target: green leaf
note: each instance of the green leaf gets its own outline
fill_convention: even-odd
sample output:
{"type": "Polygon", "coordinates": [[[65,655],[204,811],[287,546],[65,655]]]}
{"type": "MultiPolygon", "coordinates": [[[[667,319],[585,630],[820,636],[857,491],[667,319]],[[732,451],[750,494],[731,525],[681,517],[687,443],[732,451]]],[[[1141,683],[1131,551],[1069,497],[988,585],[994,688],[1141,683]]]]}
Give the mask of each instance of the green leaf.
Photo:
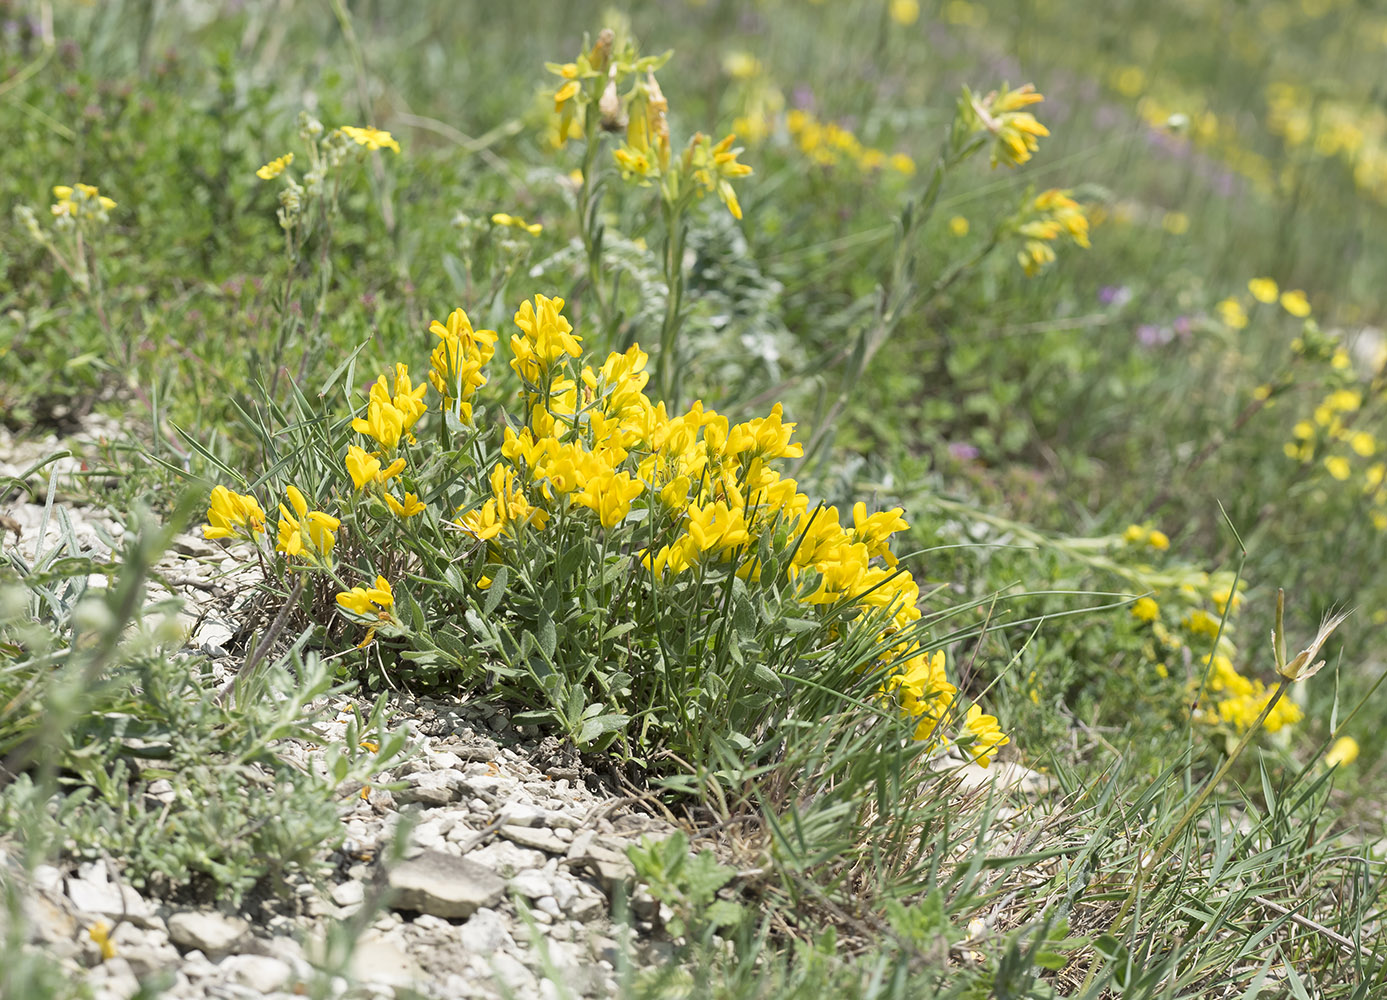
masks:
{"type": "Polygon", "coordinates": [[[446,567],[443,575],[444,581],[455,595],[462,596],[468,593],[467,580],[456,564],[451,564],[446,567]]]}
{"type": "Polygon", "coordinates": [[[426,636],[429,634],[423,609],[417,601],[406,590],[398,589],[397,604],[402,597],[416,633],[426,636]]]}
{"type": "Polygon", "coordinates": [[[490,637],[492,633],[488,627],[486,621],[480,616],[476,610],[469,608],[464,611],[464,620],[471,631],[478,637],[490,637]]]}
{"type": "Polygon", "coordinates": [[[732,603],[732,627],[742,639],[749,639],[754,636],[757,622],[755,610],[750,601],[744,595],[734,593],[732,603]]]}
{"type": "Polygon", "coordinates": [[[539,648],[546,658],[552,661],[556,647],[557,637],[556,629],[552,618],[547,610],[542,610],[534,635],[535,640],[539,648]]]}
{"type": "Polygon", "coordinates": [[[741,905],[733,901],[720,899],[714,901],[704,912],[703,918],[710,927],[717,928],[739,924],[743,919],[745,912],[741,905]]]}
{"type": "Polygon", "coordinates": [[[608,629],[601,637],[601,641],[605,642],[623,636],[637,627],[637,623],[629,620],[617,624],[608,629]]]}
{"type": "Polygon", "coordinates": [[[752,680],[763,690],[769,693],[773,693],[781,691],[783,687],[781,680],[770,667],[763,663],[758,662],[753,667],[751,671],[752,680]]]}
{"type": "Polygon", "coordinates": [[[623,730],[630,721],[630,717],[624,714],[608,713],[584,721],[577,734],[575,741],[580,745],[588,744],[606,734],[623,730]]]}
{"type": "Polygon", "coordinates": [[[1128,949],[1122,942],[1112,935],[1102,935],[1095,942],[1095,947],[1098,952],[1110,961],[1113,967],[1114,973],[1113,983],[1120,989],[1125,988],[1132,973],[1137,971],[1131,961],[1128,949]]]}
{"type": "MultiPolygon", "coordinates": [[[[362,340],[331,373],[322,384],[317,394],[320,399],[326,397],[346,369],[356,361],[357,357],[370,341],[362,340]]],[[[351,380],[346,383],[350,386],[351,380]]]]}
{"type": "Polygon", "coordinates": [[[509,579],[509,569],[502,565],[494,574],[482,608],[482,614],[491,615],[499,605],[504,595],[509,579]]]}

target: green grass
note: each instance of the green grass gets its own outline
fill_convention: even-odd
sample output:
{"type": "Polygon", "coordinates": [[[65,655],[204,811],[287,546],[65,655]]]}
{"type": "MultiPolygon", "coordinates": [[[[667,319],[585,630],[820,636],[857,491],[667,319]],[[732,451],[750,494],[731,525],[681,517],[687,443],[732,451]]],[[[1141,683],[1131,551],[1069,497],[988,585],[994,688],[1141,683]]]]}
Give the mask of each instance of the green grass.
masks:
{"type": "MultiPolygon", "coordinates": [[[[1333,0],[1099,4],[1045,0],[981,2],[908,3],[670,2],[615,18],[592,3],[253,4],[194,23],[141,4],[0,4],[0,125],[19,139],[4,151],[0,201],[22,212],[0,238],[0,420],[21,436],[71,428],[93,409],[121,416],[129,437],[88,458],[87,498],[122,515],[145,505],[178,524],[172,497],[219,482],[274,509],[290,482],[345,522],[335,573],[299,576],[265,544],[268,600],[294,604],[303,657],[268,667],[263,684],[330,683],[314,657],[354,646],[362,630],[335,609],[334,593],[386,573],[397,587],[396,617],[380,625],[376,658],[341,659],[342,680],[472,694],[481,684],[589,751],[638,760],[705,856],[649,847],[640,869],[681,920],[678,968],[626,976],[630,996],[1370,997],[1382,988],[1382,736],[1373,627],[1383,621],[1381,297],[1387,127],[1371,96],[1382,88],[1387,19],[1371,6],[1333,0]],[[783,403],[807,454],[779,465],[815,503],[904,510],[911,527],[893,546],[922,592],[914,640],[947,653],[949,679],[1012,737],[1002,753],[1051,779],[1051,794],[962,792],[880,688],[892,669],[882,620],[855,620],[852,601],[808,610],[789,578],[737,583],[736,559],[792,560],[797,533],[781,531],[680,589],[640,576],[637,548],[678,538],[678,519],[600,530],[575,506],[523,544],[470,545],[448,521],[486,502],[501,418],[534,423],[506,361],[516,307],[537,293],[561,296],[593,364],[636,341],[651,353],[649,394],[680,414],[695,397],[739,423],[783,403]],[[571,62],[609,24],[671,60],[658,69],[676,162],[692,136],[741,130],[740,222],[712,195],[623,181],[611,160],[622,130],[551,143],[555,63],[571,62]],[[404,478],[432,512],[395,532],[382,500],[356,494],[341,464],[372,380],[400,360],[421,380],[439,321],[457,307],[500,337],[473,435],[432,405],[404,478]],[[1277,678],[1266,640],[1283,589],[1293,653],[1332,609],[1356,609],[1327,647],[1327,669],[1286,695],[1304,717],[1235,748],[1277,678]],[[1032,81],[1047,99],[1029,108],[1051,131],[1027,164],[991,169],[958,99],[1032,81]],[[1092,250],[1056,240],[1057,261],[1028,277],[1015,259],[1036,193],[1071,189],[1092,220],[1092,250]],[[255,169],[292,149],[301,184],[318,148],[337,158],[286,233],[276,217],[285,180],[257,180],[255,169]],[[106,221],[55,229],[52,187],[82,181],[117,202],[106,221]],[[390,129],[401,153],[318,146],[340,124],[390,129]],[[1249,279],[1307,293],[1310,317],[1253,300],[1249,279]],[[856,137],[812,148],[799,109],[856,137]],[[1362,745],[1358,762],[1329,770],[1324,750],[1342,734],[1362,745]],[[1233,763],[1187,825],[1180,815],[1232,755],[1233,763]],[[490,222],[498,211],[543,224],[537,235],[490,222]],[[1142,595],[1158,605],[1155,621],[1133,615],[1142,595]]],[[[150,772],[108,728],[112,712],[188,727],[211,766],[163,765],[199,794],[234,798],[248,754],[274,770],[274,740],[299,722],[219,709],[156,641],[134,648],[120,629],[144,617],[133,581],[91,650],[70,616],[89,567],[55,553],[41,566],[10,564],[0,660],[0,750],[13,765],[0,796],[1,838],[24,840],[34,864],[55,851],[51,832],[18,821],[28,796],[62,794],[81,850],[114,852],[136,877],[249,889],[273,847],[303,861],[332,833],[331,788],[297,789],[286,843],[200,853],[194,841],[151,854],[135,808],[150,772]],[[100,746],[59,771],[36,767],[36,747],[100,746]]],[[[0,481],[0,503],[34,488],[0,481]]]]}

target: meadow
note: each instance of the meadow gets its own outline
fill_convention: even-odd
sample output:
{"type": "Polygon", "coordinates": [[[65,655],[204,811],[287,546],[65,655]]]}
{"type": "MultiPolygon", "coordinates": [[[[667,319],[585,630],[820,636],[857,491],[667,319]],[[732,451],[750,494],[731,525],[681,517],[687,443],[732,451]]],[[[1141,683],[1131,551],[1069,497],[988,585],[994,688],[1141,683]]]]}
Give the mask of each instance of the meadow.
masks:
{"type": "Polygon", "coordinates": [[[0,423],[13,450],[107,426],[96,443],[0,468],[0,504],[93,509],[121,526],[102,556],[67,538],[37,555],[6,543],[0,563],[0,826],[8,942],[0,996],[83,996],[40,949],[24,947],[24,873],[103,857],[149,891],[240,905],[292,870],[312,880],[342,835],[336,813],[409,752],[391,706],[405,695],[495,706],[524,731],[552,738],[681,825],[696,861],[648,850],[632,863],[669,909],[670,962],[629,972],[629,997],[1362,998],[1385,995],[1383,660],[1373,639],[1387,617],[1387,340],[1380,279],[1387,253],[1387,13],[1362,0],[742,0],[669,0],[640,4],[246,0],[236,5],[0,1],[0,206],[0,423]],[[160,556],[190,530],[254,586],[232,651],[246,666],[226,703],[160,585],[160,556]],[[320,696],[351,691],[365,709],[325,772],[303,781],[280,745],[305,733],[320,696]],[[174,785],[176,822],[141,807],[155,781],[174,785]]]}

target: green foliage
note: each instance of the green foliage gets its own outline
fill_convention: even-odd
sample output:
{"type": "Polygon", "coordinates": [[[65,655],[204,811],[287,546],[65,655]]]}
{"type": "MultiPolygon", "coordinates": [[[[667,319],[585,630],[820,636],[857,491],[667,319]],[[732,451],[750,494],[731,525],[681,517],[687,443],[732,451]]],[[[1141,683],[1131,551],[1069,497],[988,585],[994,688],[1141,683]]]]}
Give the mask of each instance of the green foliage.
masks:
{"type": "Polygon", "coordinates": [[[0,621],[0,750],[4,755],[0,824],[26,856],[39,860],[56,844],[76,857],[119,858],[125,878],[138,887],[207,892],[236,901],[252,888],[289,873],[320,874],[323,847],[342,837],[335,795],[358,788],[403,752],[405,734],[386,731],[383,700],[349,725],[345,744],[324,748],[320,767],[304,767],[276,749],[285,739],[312,739],[318,700],[344,691],[317,655],[301,653],[302,642],[241,677],[225,692],[218,691],[205,660],[178,651],[185,637],[172,606],[147,606],[143,598],[146,576],[173,531],[137,521],[123,548],[109,564],[82,554],[69,525],[62,540],[29,565],[13,553],[0,579],[5,608],[0,621]],[[88,582],[105,574],[109,584],[96,589],[88,582]]]}
{"type": "Polygon", "coordinates": [[[650,894],[661,903],[669,906],[673,914],[666,924],[672,936],[694,942],[709,943],[713,934],[733,929],[745,919],[746,910],[732,899],[719,898],[719,891],[736,876],[735,870],[719,863],[711,850],[704,849],[694,856],[690,854],[687,836],[680,831],[661,840],[643,838],[641,845],[630,847],[628,854],[638,878],[648,886],[650,894]]]}

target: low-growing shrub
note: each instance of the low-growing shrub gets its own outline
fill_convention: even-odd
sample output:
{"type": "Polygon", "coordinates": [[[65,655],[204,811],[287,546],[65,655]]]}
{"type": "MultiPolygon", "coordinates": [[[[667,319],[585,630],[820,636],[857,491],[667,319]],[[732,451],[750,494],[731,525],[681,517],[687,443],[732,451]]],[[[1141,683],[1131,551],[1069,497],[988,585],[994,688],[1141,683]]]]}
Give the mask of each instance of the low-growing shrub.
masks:
{"type": "MultiPolygon", "coordinates": [[[[918,586],[888,547],[891,536],[907,526],[900,508],[872,513],[859,501],[845,525],[837,508],[814,503],[777,465],[801,452],[780,409],[737,425],[698,402],[676,417],[644,394],[646,354],[636,345],[595,365],[581,364],[582,348],[557,299],[539,295],[519,308],[509,346],[519,406],[513,415],[482,407],[498,334],[473,328],[462,310],[435,324],[429,381],[416,385],[405,364],[373,383],[363,414],[348,421],[323,414],[286,427],[274,470],[286,493],[273,539],[259,498],[216,488],[205,534],[247,541],[272,575],[307,574],[300,598],[305,621],[329,622],[334,601],[365,649],[355,668],[372,684],[449,689],[490,685],[528,710],[519,721],[552,723],[580,747],[611,747],[644,760],[661,752],[699,760],[713,739],[748,749],[804,712],[818,688],[862,698],[894,698],[922,741],[958,740],[985,762],[1005,739],[992,716],[959,710],[942,651],[931,649],[918,586]]],[[[343,635],[341,617],[327,634],[343,635]]]]}

